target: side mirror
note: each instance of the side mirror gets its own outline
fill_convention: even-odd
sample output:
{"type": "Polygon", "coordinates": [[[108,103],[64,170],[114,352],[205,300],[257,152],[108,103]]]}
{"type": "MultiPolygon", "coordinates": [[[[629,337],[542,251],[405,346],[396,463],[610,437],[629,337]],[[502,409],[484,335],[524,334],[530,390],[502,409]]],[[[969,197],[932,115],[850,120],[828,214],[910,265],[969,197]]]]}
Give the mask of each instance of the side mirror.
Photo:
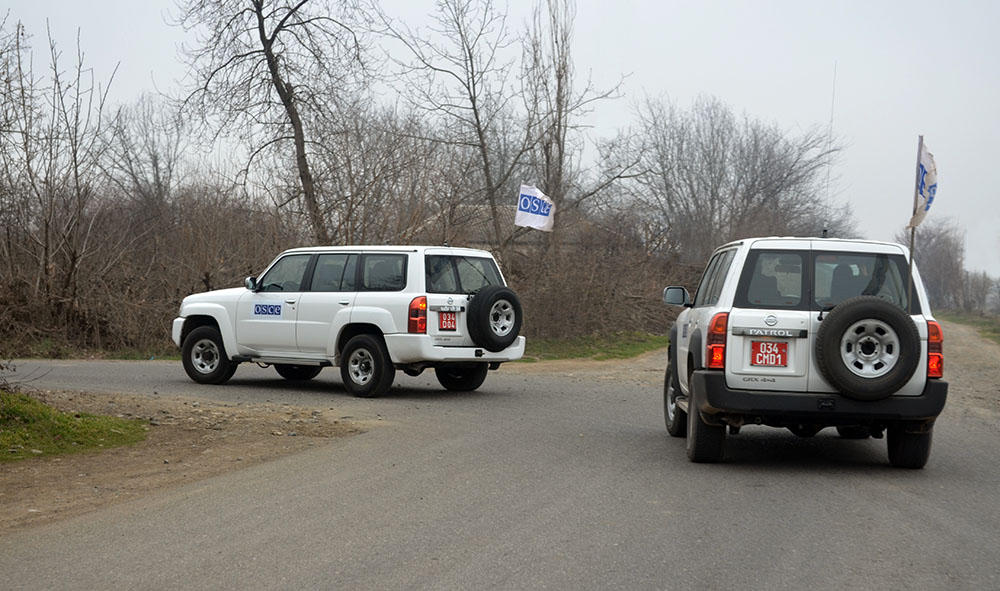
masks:
{"type": "Polygon", "coordinates": [[[692,302],[690,295],[686,288],[681,286],[669,286],[664,289],[663,294],[663,300],[665,304],[676,306],[690,306],[692,302]]]}
{"type": "Polygon", "coordinates": [[[244,281],[244,285],[248,290],[253,291],[257,291],[257,278],[253,276],[249,276],[251,277],[246,277],[244,281]]]}

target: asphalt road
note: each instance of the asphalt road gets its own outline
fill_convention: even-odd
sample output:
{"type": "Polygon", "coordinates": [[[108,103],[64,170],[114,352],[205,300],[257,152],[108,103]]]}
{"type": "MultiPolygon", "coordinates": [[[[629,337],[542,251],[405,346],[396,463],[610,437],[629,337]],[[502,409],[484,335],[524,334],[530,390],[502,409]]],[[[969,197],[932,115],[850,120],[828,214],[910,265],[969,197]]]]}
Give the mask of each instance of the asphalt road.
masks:
{"type": "Polygon", "coordinates": [[[328,409],[377,424],[364,434],[335,441],[309,451],[0,539],[0,587],[7,589],[429,588],[448,589],[865,588],[1000,588],[1000,429],[995,415],[952,405],[938,422],[931,459],[924,471],[890,469],[883,440],[845,441],[828,429],[808,441],[777,429],[749,428],[729,440],[726,463],[700,466],[687,461],[682,440],[669,438],[663,425],[658,369],[638,366],[632,379],[609,378],[600,372],[558,368],[552,374],[514,365],[492,373],[481,391],[469,394],[444,393],[428,373],[413,379],[401,375],[387,398],[359,400],[345,394],[334,371],[327,370],[313,383],[292,387],[276,379],[272,369],[242,368],[227,386],[205,387],[190,383],[177,362],[18,362],[19,377],[35,376],[34,387],[193,396],[233,402],[279,402],[328,409]]]}

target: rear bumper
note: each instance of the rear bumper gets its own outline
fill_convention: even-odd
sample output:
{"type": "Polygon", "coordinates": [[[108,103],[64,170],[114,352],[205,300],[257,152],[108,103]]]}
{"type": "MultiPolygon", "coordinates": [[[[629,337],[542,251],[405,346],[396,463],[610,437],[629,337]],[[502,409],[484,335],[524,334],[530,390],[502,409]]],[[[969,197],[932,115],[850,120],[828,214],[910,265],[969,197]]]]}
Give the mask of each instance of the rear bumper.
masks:
{"type": "Polygon", "coordinates": [[[917,396],[892,396],[878,401],[857,401],[838,394],[794,392],[774,392],[731,389],[727,387],[724,373],[720,371],[696,370],[691,378],[699,394],[700,410],[707,415],[739,415],[747,418],[776,419],[794,419],[811,422],[833,424],[853,422],[934,420],[941,412],[947,398],[948,383],[940,380],[928,380],[922,393],[917,396]]]}
{"type": "Polygon", "coordinates": [[[517,360],[523,356],[525,348],[525,337],[519,335],[512,345],[500,352],[491,352],[483,348],[474,346],[454,347],[435,346],[428,335],[406,334],[384,335],[393,364],[407,364],[427,362],[505,362],[517,360]]]}

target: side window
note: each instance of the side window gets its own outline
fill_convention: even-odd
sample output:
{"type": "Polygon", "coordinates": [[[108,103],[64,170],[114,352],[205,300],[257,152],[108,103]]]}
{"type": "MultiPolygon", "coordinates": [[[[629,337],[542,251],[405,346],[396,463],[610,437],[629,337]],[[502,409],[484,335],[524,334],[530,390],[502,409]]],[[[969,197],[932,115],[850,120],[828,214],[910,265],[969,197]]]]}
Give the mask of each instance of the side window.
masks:
{"type": "Polygon", "coordinates": [[[727,276],[735,255],[735,250],[724,251],[715,271],[715,276],[709,287],[708,295],[706,299],[706,305],[713,305],[717,304],[727,276]]]}
{"type": "Polygon", "coordinates": [[[366,291],[400,291],[406,286],[405,274],[406,266],[406,254],[384,254],[376,253],[363,256],[362,273],[362,289],[366,291]]]}
{"type": "Polygon", "coordinates": [[[718,253],[710,261],[702,278],[697,289],[694,301],[694,307],[705,306],[709,290],[709,285],[714,277],[715,272],[722,254],[718,253]]]}
{"type": "MultiPolygon", "coordinates": [[[[346,291],[343,287],[349,257],[355,255],[343,254],[322,254],[318,256],[313,278],[311,290],[323,292],[346,291]]],[[[353,275],[349,279],[349,283],[353,286],[353,275]]]]}
{"type": "Polygon", "coordinates": [[[308,254],[298,254],[284,257],[279,260],[269,269],[260,282],[261,287],[260,291],[276,291],[293,292],[300,291],[305,271],[312,255],[308,254]]]}
{"type": "Polygon", "coordinates": [[[799,309],[803,307],[803,274],[805,253],[795,251],[751,251],[744,268],[736,298],[738,305],[749,307],[799,309]]]}

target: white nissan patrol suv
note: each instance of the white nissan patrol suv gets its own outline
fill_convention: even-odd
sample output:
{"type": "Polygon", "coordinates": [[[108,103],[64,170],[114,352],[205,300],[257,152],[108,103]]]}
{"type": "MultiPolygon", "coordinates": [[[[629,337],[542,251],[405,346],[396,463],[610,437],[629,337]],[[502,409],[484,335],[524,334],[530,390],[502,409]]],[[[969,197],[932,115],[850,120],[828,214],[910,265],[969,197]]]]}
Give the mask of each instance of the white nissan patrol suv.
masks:
{"type": "Polygon", "coordinates": [[[664,389],[665,422],[670,435],[687,438],[687,454],[692,462],[712,462],[722,460],[726,433],[735,434],[747,423],[787,428],[801,437],[811,437],[824,427],[834,426],[843,438],[887,437],[889,462],[895,467],[922,468],[929,457],[933,426],[945,403],[948,386],[943,377],[942,327],[933,320],[919,274],[914,266],[910,282],[909,250],[897,244],[852,240],[772,237],[747,239],[723,245],[712,255],[693,300],[684,287],[666,287],[664,302],[685,307],[672,327],[664,389]]]}
{"type": "Polygon", "coordinates": [[[357,396],[374,398],[388,391],[398,368],[411,376],[433,367],[440,383],[449,390],[472,391],[484,382],[488,370],[522,357],[526,341],[519,333],[522,321],[522,308],[516,294],[507,287],[494,258],[484,250],[424,246],[302,247],[282,252],[258,278],[248,276],[244,286],[186,296],[172,327],[172,339],[182,350],[183,365],[190,378],[200,383],[221,384],[230,379],[242,361],[274,366],[279,375],[290,380],[310,380],[326,366],[339,366],[346,390],[357,396]]]}

